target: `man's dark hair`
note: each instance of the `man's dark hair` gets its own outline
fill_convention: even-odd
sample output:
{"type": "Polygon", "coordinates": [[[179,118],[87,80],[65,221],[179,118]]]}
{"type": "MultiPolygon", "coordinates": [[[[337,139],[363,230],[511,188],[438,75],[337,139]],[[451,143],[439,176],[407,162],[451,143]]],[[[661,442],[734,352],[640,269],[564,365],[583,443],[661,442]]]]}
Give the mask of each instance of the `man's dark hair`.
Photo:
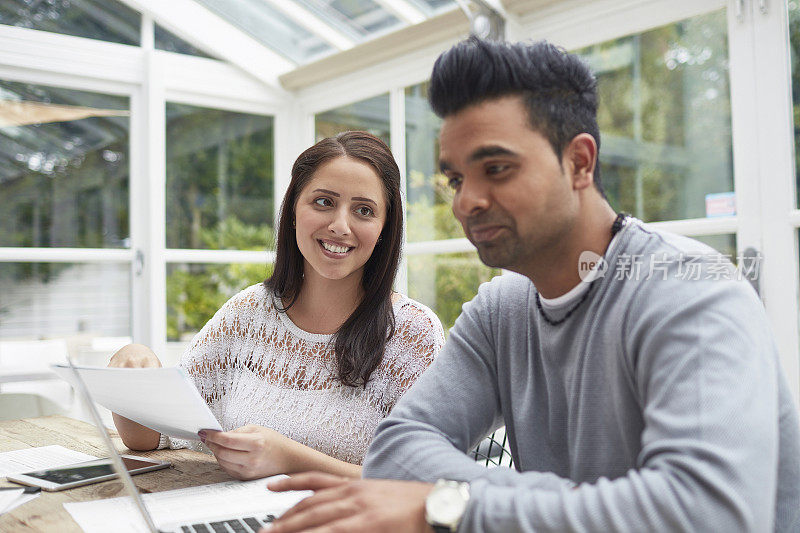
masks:
{"type": "MultiPolygon", "coordinates": [[[[597,79],[580,57],[545,41],[512,43],[483,40],[473,36],[457,44],[439,56],[434,65],[430,83],[429,100],[432,109],[439,117],[444,118],[473,105],[504,96],[520,95],[528,111],[530,127],[546,137],[560,160],[564,149],[577,134],[588,133],[594,137],[599,151],[600,137],[596,116],[597,110],[597,79]]],[[[605,197],[601,184],[598,160],[594,174],[594,184],[605,197]]]]}

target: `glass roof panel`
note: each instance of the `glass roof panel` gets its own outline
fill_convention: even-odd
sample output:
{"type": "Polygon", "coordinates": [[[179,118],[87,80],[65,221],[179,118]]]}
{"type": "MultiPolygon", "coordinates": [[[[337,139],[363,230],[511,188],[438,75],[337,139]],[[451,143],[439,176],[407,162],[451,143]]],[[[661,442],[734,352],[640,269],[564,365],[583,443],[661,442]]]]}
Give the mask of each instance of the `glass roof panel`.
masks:
{"type": "Polygon", "coordinates": [[[189,43],[170,32],[158,24],[154,24],[154,44],[156,49],[171,52],[206,58],[213,58],[211,56],[193,46],[189,43]]]}
{"type": "Polygon", "coordinates": [[[201,4],[276,52],[297,63],[305,63],[335,51],[332,47],[318,36],[307,30],[291,19],[275,9],[264,0],[196,0],[201,4]]]}
{"type": "Polygon", "coordinates": [[[294,0],[319,16],[323,20],[358,41],[363,41],[404,25],[397,17],[372,0],[294,0]]]}
{"type": "MultiPolygon", "coordinates": [[[[299,64],[309,63],[339,50],[343,50],[407,26],[407,18],[384,6],[389,5],[382,0],[195,0],[199,3],[276,52],[299,64]]],[[[409,10],[428,18],[457,7],[456,0],[402,0],[408,3],[409,10]]]]}
{"type": "Polygon", "coordinates": [[[414,4],[424,9],[422,11],[432,11],[437,13],[456,6],[455,0],[409,0],[414,4]]]}
{"type": "Polygon", "coordinates": [[[0,24],[9,25],[136,46],[140,45],[141,19],[139,13],[118,2],[110,0],[1,0],[0,5],[0,24]]]}

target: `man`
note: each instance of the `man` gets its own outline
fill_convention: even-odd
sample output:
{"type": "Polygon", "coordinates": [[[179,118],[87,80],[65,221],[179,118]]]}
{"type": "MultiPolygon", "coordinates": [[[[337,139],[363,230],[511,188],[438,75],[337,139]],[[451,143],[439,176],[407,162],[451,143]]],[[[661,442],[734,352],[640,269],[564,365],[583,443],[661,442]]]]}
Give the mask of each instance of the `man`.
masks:
{"type": "Polygon", "coordinates": [[[597,165],[598,139],[595,78],[580,60],[547,43],[506,45],[472,38],[444,53],[433,68],[430,93],[431,108],[444,119],[440,137],[441,168],[455,191],[452,209],[485,264],[514,271],[483,285],[475,299],[465,305],[442,353],[379,427],[364,465],[364,476],[410,481],[365,480],[354,482],[319,474],[303,474],[275,484],[277,490],[309,488],[318,491],[278,520],[274,533],[293,531],[478,531],[800,531],[800,422],[781,370],[765,314],[755,292],[711,249],[689,239],[664,233],[615,214],[602,193],[597,165]],[[505,424],[516,469],[483,469],[464,454],[489,432],[505,424]]]}

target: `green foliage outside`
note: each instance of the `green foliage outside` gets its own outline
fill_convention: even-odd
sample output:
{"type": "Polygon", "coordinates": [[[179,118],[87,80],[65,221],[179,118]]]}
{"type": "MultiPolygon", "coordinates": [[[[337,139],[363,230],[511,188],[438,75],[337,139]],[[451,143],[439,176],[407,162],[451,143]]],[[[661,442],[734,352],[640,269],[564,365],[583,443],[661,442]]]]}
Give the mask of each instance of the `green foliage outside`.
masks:
{"type": "Polygon", "coordinates": [[[252,226],[273,221],[274,156],[273,121],[270,117],[205,108],[181,104],[167,103],[167,177],[166,182],[167,217],[166,240],[168,248],[215,249],[238,249],[237,242],[205,241],[201,238],[201,229],[213,227],[230,216],[252,226]]]}
{"type": "MultiPolygon", "coordinates": [[[[273,217],[274,159],[273,121],[270,117],[171,103],[167,104],[167,219],[166,238],[168,247],[216,250],[248,250],[261,251],[274,249],[273,217]]],[[[198,331],[229,298],[244,288],[264,280],[272,271],[272,265],[254,264],[170,264],[167,273],[167,336],[169,340],[182,340],[198,331]]]]}
{"type": "Polygon", "coordinates": [[[485,266],[474,252],[430,255],[417,255],[409,257],[408,262],[409,296],[429,306],[439,317],[446,332],[452,327],[461,312],[462,305],[472,299],[477,292],[479,285],[501,274],[501,270],[485,266]]]}
{"type": "MultiPolygon", "coordinates": [[[[482,263],[475,252],[445,254],[415,255],[408,257],[408,280],[409,296],[427,305],[438,315],[446,332],[450,329],[461,312],[462,305],[474,297],[480,284],[501,273],[501,269],[489,268],[482,263]]],[[[461,225],[452,213],[453,192],[447,184],[446,178],[441,174],[426,175],[419,170],[409,170],[407,181],[408,200],[407,204],[408,242],[457,238],[465,237],[461,225]]]]}
{"type": "Polygon", "coordinates": [[[586,60],[597,75],[599,99],[598,118],[601,133],[600,166],[602,182],[611,205],[646,221],[676,220],[705,217],[705,194],[733,191],[732,153],[727,28],[725,9],[575,51],[586,60]]]}
{"type": "Polygon", "coordinates": [[[408,198],[406,215],[408,220],[407,235],[409,242],[458,238],[464,237],[463,231],[460,224],[452,213],[452,204],[453,192],[447,184],[446,178],[441,174],[428,175],[417,170],[409,170],[407,181],[408,198]]]}
{"type": "Polygon", "coordinates": [[[800,3],[796,0],[790,0],[788,3],[791,62],[793,113],[793,117],[795,148],[794,152],[795,158],[795,175],[797,182],[798,205],[800,205],[800,3]]]}
{"type": "MultiPolygon", "coordinates": [[[[198,331],[229,298],[244,288],[262,281],[272,273],[272,265],[246,264],[179,264],[168,267],[167,284],[167,340],[182,340],[198,331]]],[[[252,226],[244,224],[234,218],[229,218],[209,229],[201,230],[200,239],[205,246],[212,248],[223,242],[242,250],[257,250],[274,249],[274,237],[272,229],[269,225],[252,226]]]]}

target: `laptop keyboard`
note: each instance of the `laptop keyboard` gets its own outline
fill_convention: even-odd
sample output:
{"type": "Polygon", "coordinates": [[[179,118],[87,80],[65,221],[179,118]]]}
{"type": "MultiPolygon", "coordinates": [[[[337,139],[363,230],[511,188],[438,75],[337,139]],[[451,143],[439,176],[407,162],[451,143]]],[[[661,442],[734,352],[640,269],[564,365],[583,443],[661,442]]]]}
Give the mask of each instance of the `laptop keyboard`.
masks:
{"type": "Polygon", "coordinates": [[[249,517],[202,523],[180,526],[181,533],[256,533],[264,526],[272,522],[276,518],[273,514],[269,514],[262,517],[249,517]]]}

